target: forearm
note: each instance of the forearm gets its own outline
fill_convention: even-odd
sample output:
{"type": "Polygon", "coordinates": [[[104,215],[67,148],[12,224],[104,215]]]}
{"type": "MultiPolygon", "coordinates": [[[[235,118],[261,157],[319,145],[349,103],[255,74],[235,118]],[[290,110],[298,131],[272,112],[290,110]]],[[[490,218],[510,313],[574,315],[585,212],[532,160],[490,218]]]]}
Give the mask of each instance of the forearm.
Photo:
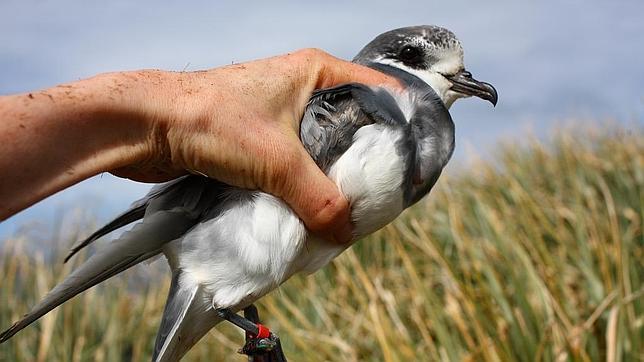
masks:
{"type": "Polygon", "coordinates": [[[149,151],[150,123],[145,121],[145,110],[140,107],[142,99],[147,96],[145,87],[138,86],[141,76],[137,73],[113,73],[59,86],[41,91],[18,95],[0,97],[0,208],[0,219],[4,219],[45,197],[87,178],[104,171],[115,169],[137,162],[149,151]]]}

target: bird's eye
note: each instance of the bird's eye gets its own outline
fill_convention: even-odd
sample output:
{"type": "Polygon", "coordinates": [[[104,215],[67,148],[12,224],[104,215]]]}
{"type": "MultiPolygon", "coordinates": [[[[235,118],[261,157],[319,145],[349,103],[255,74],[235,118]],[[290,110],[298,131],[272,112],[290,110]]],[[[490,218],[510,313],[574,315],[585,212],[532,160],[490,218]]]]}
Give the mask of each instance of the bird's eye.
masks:
{"type": "Polygon", "coordinates": [[[422,61],[422,54],[420,49],[418,48],[413,46],[407,45],[401,49],[400,54],[399,52],[399,57],[403,62],[408,63],[418,63],[422,61]]]}

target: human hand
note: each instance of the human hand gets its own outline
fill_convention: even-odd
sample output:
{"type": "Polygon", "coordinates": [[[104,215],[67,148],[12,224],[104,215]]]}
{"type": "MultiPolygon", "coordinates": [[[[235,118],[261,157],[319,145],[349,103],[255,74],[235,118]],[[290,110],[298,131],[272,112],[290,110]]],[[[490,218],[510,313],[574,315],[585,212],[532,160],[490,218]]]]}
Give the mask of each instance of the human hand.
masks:
{"type": "Polygon", "coordinates": [[[106,74],[82,81],[26,95],[5,103],[7,113],[20,115],[22,122],[42,130],[42,140],[23,134],[25,139],[20,142],[26,157],[8,160],[4,165],[13,171],[29,163],[39,164],[31,173],[19,174],[11,186],[21,194],[20,187],[29,203],[99,172],[110,171],[116,175],[146,182],[165,181],[189,172],[202,174],[239,187],[263,190],[284,199],[302,219],[310,230],[331,239],[348,242],[351,235],[349,205],[334,183],[321,172],[300,143],[299,126],[305,107],[313,90],[350,82],[397,85],[396,81],[376,71],[335,58],[319,50],[307,49],[290,54],[205,71],[187,72],[170,72],[149,70],[106,74]],[[44,166],[41,158],[28,159],[31,154],[48,153],[54,156],[50,164],[44,166]],[[28,104],[27,121],[16,103],[28,104]],[[61,141],[75,148],[59,147],[61,141]],[[43,167],[53,169],[48,173],[43,171],[43,167]]]}
{"type": "Polygon", "coordinates": [[[149,75],[169,78],[168,83],[161,86],[175,87],[176,94],[171,112],[155,115],[151,122],[152,136],[149,143],[149,155],[142,162],[112,171],[118,175],[145,181],[158,181],[173,178],[187,170],[205,175],[239,187],[262,190],[284,199],[303,220],[309,229],[340,241],[348,241],[351,237],[349,205],[334,183],[323,174],[302,146],[299,137],[299,124],[310,95],[314,90],[352,81],[375,84],[395,82],[380,73],[336,59],[320,51],[308,49],[287,55],[200,72],[149,75]]]}

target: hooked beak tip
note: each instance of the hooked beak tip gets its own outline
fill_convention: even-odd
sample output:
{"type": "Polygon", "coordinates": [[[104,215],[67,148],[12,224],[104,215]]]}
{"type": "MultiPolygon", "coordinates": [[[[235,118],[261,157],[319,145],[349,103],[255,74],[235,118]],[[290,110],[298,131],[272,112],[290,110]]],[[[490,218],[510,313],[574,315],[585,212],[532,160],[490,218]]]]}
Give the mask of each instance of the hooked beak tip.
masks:
{"type": "Polygon", "coordinates": [[[452,83],[452,90],[468,96],[474,96],[490,102],[494,106],[496,106],[498,99],[498,94],[495,88],[491,84],[474,79],[470,72],[464,70],[448,78],[452,83]]]}
{"type": "Polygon", "coordinates": [[[480,97],[487,100],[491,103],[492,103],[493,107],[496,107],[498,100],[498,94],[496,90],[491,84],[483,82],[480,83],[486,88],[486,91],[484,95],[488,97],[487,98],[483,97],[480,97]]]}

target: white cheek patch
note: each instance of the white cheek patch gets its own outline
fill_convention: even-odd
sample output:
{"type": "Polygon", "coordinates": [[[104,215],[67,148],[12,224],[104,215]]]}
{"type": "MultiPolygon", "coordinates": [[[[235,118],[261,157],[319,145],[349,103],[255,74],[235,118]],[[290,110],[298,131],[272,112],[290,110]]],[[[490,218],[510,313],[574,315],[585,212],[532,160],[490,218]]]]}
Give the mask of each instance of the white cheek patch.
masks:
{"type": "Polygon", "coordinates": [[[452,85],[444,76],[432,70],[422,70],[414,69],[391,59],[382,58],[375,61],[378,63],[392,66],[411,74],[419,78],[431,87],[437,94],[448,108],[455,99],[450,99],[453,97],[448,97],[448,92],[452,85]]]}

